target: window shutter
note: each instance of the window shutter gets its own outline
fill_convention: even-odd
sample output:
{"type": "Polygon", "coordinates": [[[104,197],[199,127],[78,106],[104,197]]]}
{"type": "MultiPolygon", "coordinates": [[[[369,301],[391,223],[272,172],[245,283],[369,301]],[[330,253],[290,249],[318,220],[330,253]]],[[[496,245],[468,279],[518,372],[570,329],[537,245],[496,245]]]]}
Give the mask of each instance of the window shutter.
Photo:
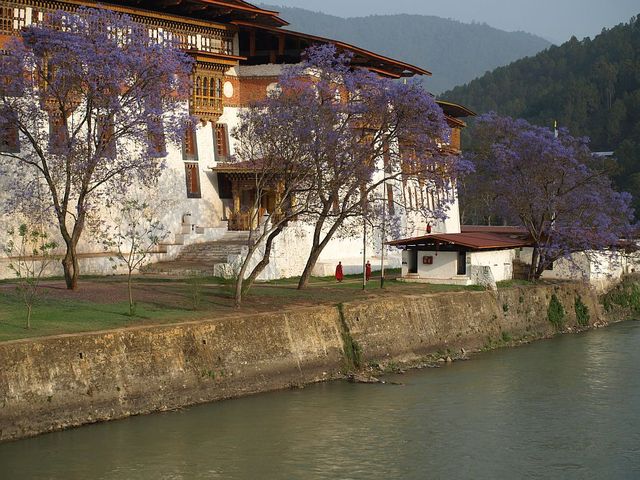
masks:
{"type": "Polygon", "coordinates": [[[59,114],[49,114],[49,148],[52,153],[59,154],[63,152],[65,140],[65,134],[64,130],[66,127],[65,119],[59,114]]]}
{"type": "Polygon", "coordinates": [[[185,163],[185,171],[187,194],[187,198],[201,198],[201,192],[198,163],[185,163]]]}
{"type": "Polygon", "coordinates": [[[386,186],[388,203],[388,208],[390,216],[395,214],[395,205],[394,201],[393,188],[392,186],[387,184],[386,186]]]}
{"type": "Polygon", "coordinates": [[[215,127],[216,153],[216,161],[223,161],[227,159],[229,155],[228,130],[227,124],[216,124],[215,127]]]}
{"type": "Polygon", "coordinates": [[[197,152],[196,137],[195,126],[191,125],[187,129],[185,134],[184,145],[184,155],[185,159],[197,161],[197,152]]]}

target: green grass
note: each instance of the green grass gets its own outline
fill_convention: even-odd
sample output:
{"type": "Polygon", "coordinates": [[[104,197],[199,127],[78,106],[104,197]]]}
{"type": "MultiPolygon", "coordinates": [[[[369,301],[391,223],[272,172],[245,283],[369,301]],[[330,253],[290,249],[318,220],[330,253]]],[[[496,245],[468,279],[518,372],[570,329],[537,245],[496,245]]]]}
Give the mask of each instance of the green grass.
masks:
{"type": "Polygon", "coordinates": [[[128,302],[106,303],[96,303],[81,301],[39,299],[34,307],[31,322],[33,327],[29,330],[25,329],[26,310],[18,297],[3,292],[0,296],[0,341],[4,341],[36,337],[103,330],[148,324],[160,324],[180,320],[194,319],[195,315],[183,309],[162,308],[151,304],[138,304],[135,317],[128,316],[128,302]]]}
{"type": "Polygon", "coordinates": [[[507,280],[496,282],[497,288],[502,289],[510,288],[518,286],[528,286],[533,285],[536,283],[528,280],[516,279],[507,280]]]}
{"type": "Polygon", "coordinates": [[[24,329],[26,310],[15,290],[5,283],[0,290],[0,341],[122,328],[135,326],[172,323],[225,316],[279,311],[283,309],[322,305],[336,305],[343,302],[364,301],[381,296],[390,296],[467,291],[484,291],[483,287],[475,286],[438,285],[400,282],[394,278],[386,280],[384,288],[380,288],[379,277],[372,279],[363,291],[360,275],[350,275],[340,284],[333,277],[313,278],[307,290],[297,290],[297,278],[255,284],[248,293],[240,310],[235,310],[229,280],[212,277],[199,278],[195,284],[192,278],[181,279],[140,277],[135,279],[136,316],[128,316],[128,304],[126,300],[126,280],[123,276],[80,278],[79,292],[66,292],[63,281],[47,279],[48,288],[42,290],[42,294],[34,306],[31,330],[24,329]]]}

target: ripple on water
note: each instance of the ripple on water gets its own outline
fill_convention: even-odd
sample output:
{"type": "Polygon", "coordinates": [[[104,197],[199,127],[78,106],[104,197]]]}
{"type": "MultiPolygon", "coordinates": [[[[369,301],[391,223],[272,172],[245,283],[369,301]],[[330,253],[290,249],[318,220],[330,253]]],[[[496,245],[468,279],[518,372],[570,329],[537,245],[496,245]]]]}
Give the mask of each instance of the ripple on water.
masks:
{"type": "Polygon", "coordinates": [[[629,322],[606,329],[539,342],[516,349],[492,352],[444,368],[415,371],[400,377],[404,385],[356,385],[343,382],[315,385],[300,391],[286,391],[190,408],[179,412],[139,417],[52,434],[0,446],[0,478],[15,479],[191,480],[204,479],[370,479],[485,478],[632,479],[640,472],[640,322],[629,322]]]}

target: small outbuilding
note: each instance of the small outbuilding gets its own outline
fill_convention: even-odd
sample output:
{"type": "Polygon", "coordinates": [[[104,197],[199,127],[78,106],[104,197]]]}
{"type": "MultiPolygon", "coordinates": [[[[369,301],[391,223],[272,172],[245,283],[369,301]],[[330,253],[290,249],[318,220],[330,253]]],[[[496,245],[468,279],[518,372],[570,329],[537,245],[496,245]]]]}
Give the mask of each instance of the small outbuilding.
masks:
{"type": "Polygon", "coordinates": [[[523,248],[531,246],[531,241],[520,231],[507,231],[499,233],[483,231],[464,231],[460,233],[443,234],[437,233],[393,241],[388,244],[402,249],[402,277],[403,281],[443,284],[470,285],[475,284],[495,288],[495,282],[513,279],[513,261],[518,259],[523,248]]]}

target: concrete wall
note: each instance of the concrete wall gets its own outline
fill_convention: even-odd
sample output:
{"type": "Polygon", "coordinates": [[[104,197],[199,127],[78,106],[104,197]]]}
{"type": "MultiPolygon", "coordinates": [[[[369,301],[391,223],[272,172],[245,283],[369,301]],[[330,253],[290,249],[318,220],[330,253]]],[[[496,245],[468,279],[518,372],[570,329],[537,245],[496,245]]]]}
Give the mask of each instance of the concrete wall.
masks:
{"type": "Polygon", "coordinates": [[[348,303],[338,307],[326,306],[250,316],[239,316],[177,325],[139,328],[0,343],[0,440],[8,440],[78,425],[178,407],[333,378],[345,370],[343,339],[350,338],[360,345],[364,362],[409,361],[438,350],[477,349],[493,344],[507,331],[512,338],[539,338],[555,333],[547,318],[547,308],[552,294],[556,293],[567,311],[567,325],[575,326],[574,301],[579,294],[591,313],[591,323],[600,317],[596,295],[579,284],[503,290],[496,292],[466,292],[411,296],[390,295],[373,301],[348,303]]]}
{"type": "Polygon", "coordinates": [[[448,279],[457,276],[457,260],[458,256],[457,252],[447,252],[421,251],[418,254],[418,273],[421,278],[435,278],[448,279]],[[427,256],[433,257],[433,265],[425,265],[422,258],[427,256]]]}
{"type": "Polygon", "coordinates": [[[515,257],[515,251],[511,249],[512,250],[486,251],[471,252],[468,254],[471,266],[484,266],[490,268],[494,279],[496,282],[513,279],[513,260],[515,257]]]}

